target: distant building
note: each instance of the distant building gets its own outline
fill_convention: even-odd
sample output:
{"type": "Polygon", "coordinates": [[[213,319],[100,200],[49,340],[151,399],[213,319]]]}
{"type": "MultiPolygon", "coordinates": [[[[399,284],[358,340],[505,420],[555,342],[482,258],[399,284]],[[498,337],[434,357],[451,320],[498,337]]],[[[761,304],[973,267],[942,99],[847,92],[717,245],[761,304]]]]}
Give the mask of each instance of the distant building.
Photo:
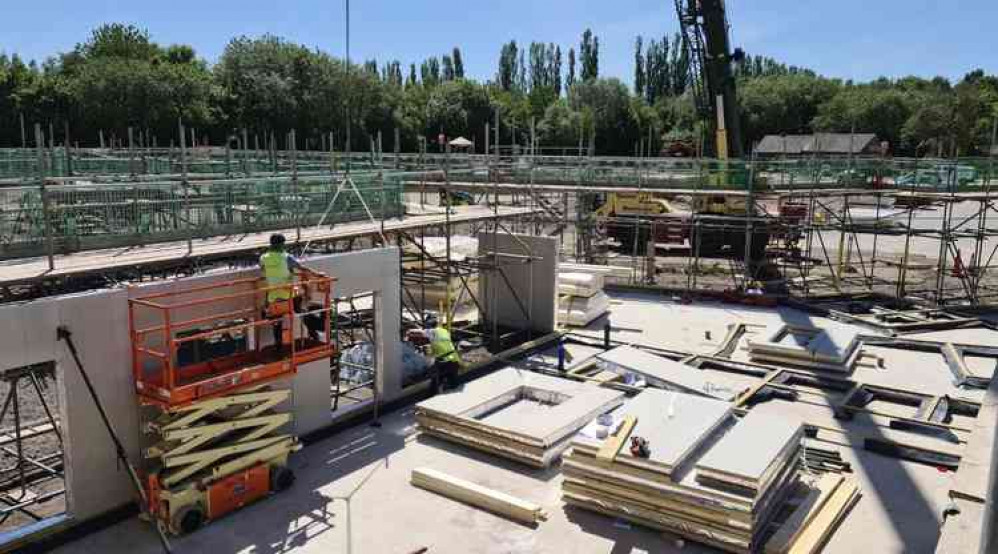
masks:
{"type": "Polygon", "coordinates": [[[862,156],[881,155],[885,146],[880,141],[876,135],[871,133],[819,133],[811,135],[766,135],[753,152],[760,157],[796,157],[816,155],[823,156],[844,156],[855,155],[862,156]]]}

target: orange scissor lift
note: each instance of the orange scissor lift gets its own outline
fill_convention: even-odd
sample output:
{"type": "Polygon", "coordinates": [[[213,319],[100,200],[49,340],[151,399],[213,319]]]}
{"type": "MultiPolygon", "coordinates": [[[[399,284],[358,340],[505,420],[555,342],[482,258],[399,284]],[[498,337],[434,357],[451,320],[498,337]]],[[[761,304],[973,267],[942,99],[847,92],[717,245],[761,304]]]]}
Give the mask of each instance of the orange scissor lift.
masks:
{"type": "Polygon", "coordinates": [[[291,485],[295,478],[287,463],[289,455],[301,447],[292,428],[290,379],[302,364],[330,358],[335,354],[333,278],[309,271],[296,273],[293,297],[267,305],[267,293],[283,287],[266,285],[261,278],[245,278],[173,290],[129,299],[129,318],[134,376],[142,418],[144,479],[148,500],[147,511],[174,534],[186,533],[237,508],[291,485]],[[278,344],[271,340],[272,329],[279,321],[283,330],[278,344]],[[296,314],[295,297],[301,307],[296,314]]]}

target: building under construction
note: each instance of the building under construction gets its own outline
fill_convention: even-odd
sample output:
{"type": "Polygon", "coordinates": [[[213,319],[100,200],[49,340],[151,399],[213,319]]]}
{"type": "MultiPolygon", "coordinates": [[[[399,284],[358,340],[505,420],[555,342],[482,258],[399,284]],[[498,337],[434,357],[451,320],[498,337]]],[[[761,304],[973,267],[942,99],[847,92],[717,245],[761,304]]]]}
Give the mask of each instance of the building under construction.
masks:
{"type": "MultiPolygon", "coordinates": [[[[622,545],[667,553],[689,547],[736,552],[899,551],[973,552],[987,543],[994,470],[996,368],[993,187],[998,176],[993,159],[928,160],[856,156],[774,156],[746,161],[703,158],[599,158],[583,147],[552,154],[530,145],[485,145],[482,153],[357,153],[209,147],[83,149],[47,142],[39,129],[36,148],[0,152],[0,364],[5,399],[0,417],[0,547],[66,551],[231,551],[259,548],[370,552],[608,551],[622,545]],[[268,294],[257,260],[277,231],[311,273],[298,278],[306,310],[261,311],[268,294]],[[458,389],[432,397],[433,360],[426,358],[420,337],[430,315],[449,330],[462,360],[458,389]],[[278,319],[287,333],[270,337],[278,319]]],[[[499,113],[485,134],[498,137],[499,113]]]]}

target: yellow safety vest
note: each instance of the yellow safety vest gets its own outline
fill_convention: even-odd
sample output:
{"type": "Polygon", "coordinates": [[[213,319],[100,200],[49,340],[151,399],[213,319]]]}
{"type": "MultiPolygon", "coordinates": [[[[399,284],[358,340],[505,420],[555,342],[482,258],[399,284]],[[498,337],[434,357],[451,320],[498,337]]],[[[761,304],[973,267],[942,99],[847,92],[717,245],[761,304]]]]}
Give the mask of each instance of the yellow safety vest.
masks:
{"type": "Polygon", "coordinates": [[[434,329],[433,336],[431,343],[431,353],[436,361],[445,362],[455,362],[459,361],[459,356],[451,340],[450,333],[442,326],[434,329]]]}
{"type": "Polygon", "coordinates": [[[264,275],[268,286],[289,285],[287,288],[272,289],[267,292],[267,302],[270,303],[283,300],[288,300],[292,295],[292,290],[291,285],[293,281],[293,275],[288,265],[287,257],[287,253],[280,251],[270,250],[260,256],[260,264],[263,269],[264,275]]]}

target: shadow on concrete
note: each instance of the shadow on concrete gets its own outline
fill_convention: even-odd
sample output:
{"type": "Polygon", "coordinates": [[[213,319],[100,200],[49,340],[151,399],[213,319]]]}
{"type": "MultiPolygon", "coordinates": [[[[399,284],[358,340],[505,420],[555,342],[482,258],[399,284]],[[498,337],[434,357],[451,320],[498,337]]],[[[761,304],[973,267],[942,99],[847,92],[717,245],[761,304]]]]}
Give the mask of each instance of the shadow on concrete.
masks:
{"type": "MultiPolygon", "coordinates": [[[[867,502],[875,500],[883,504],[882,510],[903,546],[903,552],[922,552],[933,549],[940,535],[940,519],[932,505],[905,466],[908,462],[867,451],[865,447],[866,439],[889,441],[882,431],[882,427],[865,412],[855,412],[850,420],[842,423],[846,432],[844,445],[851,449],[856,462],[860,466],[875,490],[867,492],[867,502]]],[[[823,327],[806,312],[794,308],[780,307],[777,311],[785,323],[813,327],[823,327]]],[[[818,376],[826,375],[837,378],[850,378],[854,370],[854,365],[844,374],[807,369],[801,370],[818,376]]],[[[822,398],[831,406],[837,406],[842,399],[836,393],[822,390],[822,398]]],[[[845,514],[839,526],[841,528],[849,514],[845,514]]],[[[843,323],[835,324],[855,328],[855,326],[843,323]]],[[[865,501],[861,496],[859,502],[865,501]]]]}

